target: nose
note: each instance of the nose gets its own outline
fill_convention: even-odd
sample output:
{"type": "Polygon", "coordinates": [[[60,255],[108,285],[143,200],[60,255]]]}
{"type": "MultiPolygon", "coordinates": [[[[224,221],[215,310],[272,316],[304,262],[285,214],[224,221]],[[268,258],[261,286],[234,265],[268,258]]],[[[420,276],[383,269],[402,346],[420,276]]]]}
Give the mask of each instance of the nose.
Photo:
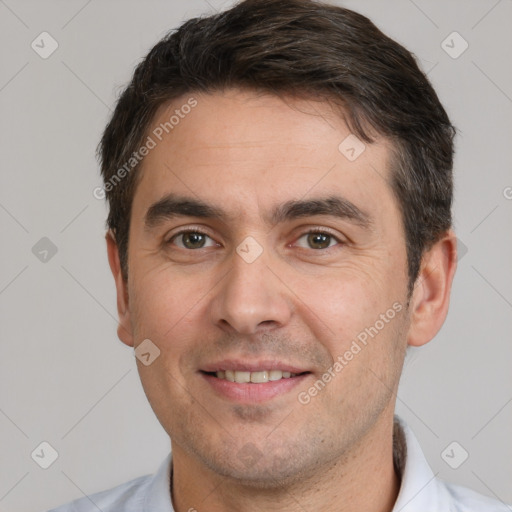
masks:
{"type": "Polygon", "coordinates": [[[238,253],[234,252],[229,262],[231,268],[219,284],[211,303],[211,313],[213,322],[224,330],[248,335],[287,325],[292,313],[292,303],[287,293],[288,289],[275,270],[270,270],[263,252],[259,258],[249,264],[238,253]]]}

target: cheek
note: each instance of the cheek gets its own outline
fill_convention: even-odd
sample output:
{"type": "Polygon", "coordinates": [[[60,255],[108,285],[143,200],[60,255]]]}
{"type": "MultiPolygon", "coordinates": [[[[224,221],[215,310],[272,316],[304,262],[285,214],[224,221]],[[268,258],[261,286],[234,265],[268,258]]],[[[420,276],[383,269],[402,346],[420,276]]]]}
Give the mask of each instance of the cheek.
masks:
{"type": "Polygon", "coordinates": [[[138,340],[149,338],[162,348],[171,346],[173,351],[179,350],[180,345],[185,345],[186,333],[190,328],[192,324],[196,324],[195,317],[202,306],[201,299],[204,295],[201,284],[194,280],[188,280],[179,279],[176,275],[164,270],[154,270],[141,275],[133,274],[134,284],[132,295],[133,299],[130,303],[132,322],[138,340]]]}
{"type": "Polygon", "coordinates": [[[298,298],[296,302],[298,314],[305,323],[312,327],[313,333],[317,339],[330,346],[331,352],[338,354],[361,332],[375,323],[397,300],[402,300],[398,289],[389,278],[389,272],[375,272],[375,269],[362,269],[361,266],[355,267],[346,266],[335,273],[323,276],[318,275],[312,280],[294,280],[294,292],[298,298]]]}

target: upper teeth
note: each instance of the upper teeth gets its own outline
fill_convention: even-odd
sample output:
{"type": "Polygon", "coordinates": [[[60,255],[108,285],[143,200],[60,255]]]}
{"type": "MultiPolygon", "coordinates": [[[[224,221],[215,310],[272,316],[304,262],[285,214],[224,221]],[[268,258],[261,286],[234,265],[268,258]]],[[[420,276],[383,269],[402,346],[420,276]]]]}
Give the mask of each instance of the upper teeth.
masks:
{"type": "Polygon", "coordinates": [[[237,371],[228,370],[224,371],[216,371],[216,378],[225,379],[232,382],[243,383],[264,383],[270,381],[276,381],[285,378],[293,377],[297,375],[286,371],[275,370],[251,372],[247,371],[237,371]]]}

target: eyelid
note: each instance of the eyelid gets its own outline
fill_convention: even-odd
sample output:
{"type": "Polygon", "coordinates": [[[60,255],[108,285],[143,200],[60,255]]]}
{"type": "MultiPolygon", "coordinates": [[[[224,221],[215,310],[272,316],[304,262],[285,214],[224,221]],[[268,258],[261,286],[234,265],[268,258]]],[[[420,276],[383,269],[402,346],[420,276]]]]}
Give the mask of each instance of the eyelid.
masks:
{"type": "Polygon", "coordinates": [[[314,227],[310,227],[302,234],[315,233],[321,233],[328,234],[338,239],[339,239],[339,235],[329,228],[325,227],[317,226],[312,226],[314,227]]]}

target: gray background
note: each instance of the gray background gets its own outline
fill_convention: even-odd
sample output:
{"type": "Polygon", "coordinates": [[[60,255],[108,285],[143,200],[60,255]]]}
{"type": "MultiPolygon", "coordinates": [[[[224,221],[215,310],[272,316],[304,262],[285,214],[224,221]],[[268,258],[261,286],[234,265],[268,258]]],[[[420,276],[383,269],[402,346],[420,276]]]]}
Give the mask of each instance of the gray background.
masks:
{"type": "MultiPolygon", "coordinates": [[[[101,184],[94,151],[116,97],[138,61],[169,30],[187,18],[230,5],[232,1],[114,1],[0,0],[0,127],[1,157],[0,220],[2,228],[0,279],[1,334],[0,381],[0,511],[35,512],[154,471],[169,450],[169,441],[148,405],[139,382],[132,351],[117,340],[114,285],[108,268],[104,239],[105,204],[93,197],[92,190],[101,184]],[[49,32],[60,46],[48,59],[42,59],[30,46],[43,30],[49,32]],[[56,449],[60,457],[47,469],[40,468],[30,455],[45,440],[56,449]],[[45,256],[37,241],[48,237],[58,250],[45,256]]],[[[391,1],[349,1],[342,3],[371,17],[378,26],[414,52],[431,79],[459,132],[457,139],[455,225],[463,246],[448,319],[437,339],[408,357],[397,402],[398,411],[414,430],[436,475],[512,503],[512,417],[511,346],[512,270],[512,161],[511,0],[445,1],[395,0],[391,1]],[[455,30],[470,44],[463,54],[453,59],[440,45],[455,30]],[[440,455],[455,440],[458,444],[450,454],[452,466],[468,451],[469,459],[453,470],[440,455]]],[[[461,39],[447,39],[453,53],[463,48],[461,39]]]]}

